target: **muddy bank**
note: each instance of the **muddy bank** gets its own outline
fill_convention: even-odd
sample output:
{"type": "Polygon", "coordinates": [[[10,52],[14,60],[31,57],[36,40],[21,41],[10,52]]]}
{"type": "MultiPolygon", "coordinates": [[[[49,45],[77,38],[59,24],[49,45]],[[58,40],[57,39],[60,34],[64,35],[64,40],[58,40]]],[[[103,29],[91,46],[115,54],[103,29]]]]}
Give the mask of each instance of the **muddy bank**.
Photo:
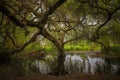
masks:
{"type": "Polygon", "coordinates": [[[101,74],[103,75],[97,74],[94,75],[90,74],[85,74],[81,73],[83,74],[80,73],[76,74],[72,74],[61,76],[56,76],[45,74],[35,74],[23,76],[17,76],[13,75],[13,73],[11,71],[10,67],[3,65],[5,66],[0,66],[0,80],[120,80],[120,75],[114,76],[115,75],[105,74],[101,74]]]}
{"type": "Polygon", "coordinates": [[[95,57],[110,58],[120,58],[120,55],[118,55],[110,54],[112,55],[103,53],[100,51],[67,51],[64,53],[69,54],[79,54],[92,55],[95,57]]]}
{"type": "Polygon", "coordinates": [[[107,74],[103,75],[105,74],[101,75],[97,74],[96,75],[84,74],[73,74],[62,76],[56,76],[41,74],[36,74],[32,75],[22,76],[17,77],[12,75],[8,75],[4,76],[6,75],[0,76],[0,80],[120,80],[120,76],[116,76],[106,75],[107,74]]]}

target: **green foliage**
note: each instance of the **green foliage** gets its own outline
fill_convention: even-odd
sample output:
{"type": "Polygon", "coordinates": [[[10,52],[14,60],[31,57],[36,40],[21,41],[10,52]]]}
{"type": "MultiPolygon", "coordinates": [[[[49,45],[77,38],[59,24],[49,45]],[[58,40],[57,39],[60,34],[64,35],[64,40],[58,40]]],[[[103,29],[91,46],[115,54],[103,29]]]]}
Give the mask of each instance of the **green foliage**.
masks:
{"type": "Polygon", "coordinates": [[[79,51],[84,50],[100,50],[101,49],[100,45],[84,40],[80,40],[82,41],[78,41],[73,43],[66,44],[64,48],[66,51],[70,51],[74,50],[78,51],[81,50],[79,51]]]}
{"type": "Polygon", "coordinates": [[[45,48],[46,52],[47,50],[48,52],[53,50],[52,46],[46,46],[45,48]]]}
{"type": "Polygon", "coordinates": [[[101,51],[103,52],[101,53],[112,55],[120,55],[120,45],[115,45],[117,46],[111,46],[110,49],[105,49],[104,47],[101,51]]]}
{"type": "Polygon", "coordinates": [[[5,52],[8,51],[8,48],[4,46],[1,46],[0,44],[0,54],[5,52]]]}
{"type": "Polygon", "coordinates": [[[118,46],[113,46],[112,49],[114,49],[115,53],[115,54],[119,54],[120,56],[120,45],[116,45],[118,46]]]}
{"type": "Polygon", "coordinates": [[[108,50],[104,48],[102,48],[101,51],[103,54],[109,54],[109,50],[108,50]]]}

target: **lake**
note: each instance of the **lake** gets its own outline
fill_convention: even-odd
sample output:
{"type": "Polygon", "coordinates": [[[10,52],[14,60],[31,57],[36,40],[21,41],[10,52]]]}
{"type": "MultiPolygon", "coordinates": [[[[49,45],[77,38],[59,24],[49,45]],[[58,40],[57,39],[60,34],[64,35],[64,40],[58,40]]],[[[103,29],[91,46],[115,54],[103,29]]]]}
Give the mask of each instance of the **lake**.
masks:
{"type": "MultiPolygon", "coordinates": [[[[106,74],[119,75],[120,73],[120,58],[110,58],[96,57],[92,55],[80,54],[66,54],[65,63],[64,61],[65,68],[68,73],[80,73],[97,74],[106,74]]],[[[24,59],[15,58],[11,60],[11,64],[12,70],[14,75],[27,75],[36,73],[45,74],[52,72],[52,71],[55,66],[55,64],[56,56],[47,55],[44,60],[33,59],[29,59],[23,58],[24,59]]]]}

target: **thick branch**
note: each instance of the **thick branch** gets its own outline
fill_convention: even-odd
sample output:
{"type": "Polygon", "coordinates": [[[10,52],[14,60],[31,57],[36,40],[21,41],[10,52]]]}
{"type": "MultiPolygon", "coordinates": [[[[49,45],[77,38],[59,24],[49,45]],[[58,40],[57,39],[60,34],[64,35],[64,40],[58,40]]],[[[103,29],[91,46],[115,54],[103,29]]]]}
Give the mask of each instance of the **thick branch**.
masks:
{"type": "Polygon", "coordinates": [[[119,6],[118,8],[117,8],[113,11],[110,13],[109,14],[107,19],[104,23],[100,25],[96,31],[97,36],[93,39],[99,39],[100,38],[100,34],[98,33],[100,33],[100,29],[109,22],[112,18],[113,14],[119,10],[120,8],[119,6]]]}
{"type": "Polygon", "coordinates": [[[14,23],[21,27],[23,27],[22,23],[15,17],[16,16],[11,14],[11,13],[5,6],[1,5],[0,6],[0,11],[4,14],[14,23]]]}
{"type": "MultiPolygon", "coordinates": [[[[45,14],[43,17],[43,18],[39,23],[38,25],[38,23],[30,22],[28,23],[26,20],[26,24],[30,26],[40,27],[39,28],[40,31],[39,31],[33,35],[33,37],[20,48],[18,48],[10,53],[14,54],[15,52],[19,52],[23,50],[26,46],[32,42],[34,42],[36,40],[37,36],[41,34],[42,35],[46,38],[52,42],[57,46],[58,45],[58,41],[51,35],[46,31],[45,32],[44,26],[46,23],[48,19],[48,16],[52,14],[52,12],[53,14],[55,10],[62,4],[67,0],[60,0],[58,1],[51,7],[50,8],[45,14]]],[[[19,26],[24,28],[25,24],[24,24],[17,18],[16,17],[16,16],[11,13],[8,9],[9,8],[4,7],[6,6],[0,3],[0,11],[4,14],[14,23],[19,26]]]]}
{"type": "Polygon", "coordinates": [[[54,46],[58,46],[59,45],[58,40],[51,35],[45,30],[42,32],[41,31],[41,35],[45,37],[45,38],[49,40],[53,43],[56,45],[54,46]]]}
{"type": "Polygon", "coordinates": [[[48,16],[54,13],[56,9],[62,5],[65,1],[68,1],[66,0],[60,0],[58,1],[51,7],[50,8],[43,16],[44,16],[42,20],[39,22],[43,24],[44,22],[45,24],[48,19],[48,16]]]}
{"type": "Polygon", "coordinates": [[[46,13],[40,23],[40,24],[44,25],[40,27],[41,32],[41,36],[42,35],[49,40],[55,44],[55,46],[56,46],[60,45],[59,40],[58,42],[56,38],[55,38],[46,31],[45,28],[43,31],[43,27],[46,23],[48,19],[49,15],[53,14],[56,9],[66,1],[68,0],[60,0],[57,2],[51,7],[50,8],[46,13]]]}
{"type": "Polygon", "coordinates": [[[18,44],[17,46],[16,43],[12,36],[11,36],[9,31],[7,29],[6,31],[6,35],[9,36],[7,37],[11,39],[13,45],[17,48],[19,48],[18,44]]]}
{"type": "MultiPolygon", "coordinates": [[[[58,1],[51,7],[50,8],[43,16],[43,19],[38,23],[30,21],[26,21],[27,25],[29,26],[33,26],[38,27],[39,23],[43,24],[48,20],[48,16],[52,14],[52,12],[53,14],[55,10],[62,4],[67,0],[60,0],[58,1]]],[[[21,21],[14,15],[10,12],[8,8],[5,7],[5,3],[3,0],[0,4],[0,11],[8,17],[12,22],[21,27],[24,27],[24,24],[21,22],[23,21],[21,21]],[[4,4],[3,5],[3,3],[4,3],[4,4]]]]}
{"type": "Polygon", "coordinates": [[[96,0],[94,1],[96,5],[95,5],[89,0],[88,3],[91,7],[95,8],[101,13],[99,10],[107,12],[108,15],[110,11],[107,9],[103,8],[98,5],[98,1],[96,0]]]}
{"type": "Polygon", "coordinates": [[[64,44],[66,44],[73,41],[76,41],[83,37],[85,35],[81,35],[81,36],[76,37],[67,41],[64,42],[64,44]]]}
{"type": "Polygon", "coordinates": [[[40,35],[40,31],[37,31],[27,42],[23,44],[23,46],[12,51],[9,53],[13,53],[11,55],[15,54],[14,53],[22,51],[26,46],[35,41],[36,41],[37,36],[40,35]]]}
{"type": "Polygon", "coordinates": [[[109,51],[112,50],[110,51],[115,51],[116,53],[116,50],[108,47],[103,43],[96,40],[94,42],[99,44],[105,49],[109,51]]]}
{"type": "MultiPolygon", "coordinates": [[[[12,14],[12,12],[5,6],[6,2],[2,1],[0,4],[0,10],[3,14],[6,15],[12,22],[15,23],[16,25],[24,28],[25,27],[25,24],[24,23],[26,23],[28,26],[37,26],[38,24],[37,22],[31,22],[31,21],[27,21],[27,20],[24,23],[16,17],[16,15],[12,14]],[[3,3],[2,2],[3,2],[3,3]],[[4,4],[3,4],[4,3],[4,4]]],[[[12,6],[11,7],[12,7],[12,6]]]]}

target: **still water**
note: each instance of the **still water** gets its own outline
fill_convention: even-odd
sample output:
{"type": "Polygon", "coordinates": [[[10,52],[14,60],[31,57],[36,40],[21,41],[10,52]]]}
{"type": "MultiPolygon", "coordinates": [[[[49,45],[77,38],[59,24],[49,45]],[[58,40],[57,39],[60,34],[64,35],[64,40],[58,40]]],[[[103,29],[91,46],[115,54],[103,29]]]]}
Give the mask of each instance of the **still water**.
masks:
{"type": "MultiPolygon", "coordinates": [[[[67,54],[65,60],[64,64],[65,66],[66,71],[69,73],[82,73],[97,74],[97,73],[102,74],[108,74],[119,75],[120,73],[120,59],[118,58],[108,58],[94,57],[90,55],[82,55],[74,54],[70,55],[72,54],[67,54]]],[[[45,60],[28,59],[13,59],[11,62],[12,69],[14,74],[17,75],[26,75],[30,74],[39,73],[45,74],[50,73],[55,66],[55,60],[56,56],[47,55],[45,59],[45,60]]]]}

